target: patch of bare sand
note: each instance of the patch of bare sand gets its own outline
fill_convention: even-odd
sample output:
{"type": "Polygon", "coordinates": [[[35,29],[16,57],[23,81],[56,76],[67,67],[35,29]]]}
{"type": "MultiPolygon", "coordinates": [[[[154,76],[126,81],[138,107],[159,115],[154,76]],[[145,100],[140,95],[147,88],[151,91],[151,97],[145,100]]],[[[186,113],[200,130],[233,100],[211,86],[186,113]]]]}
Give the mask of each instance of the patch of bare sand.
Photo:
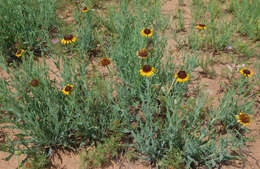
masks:
{"type": "Polygon", "coordinates": [[[9,77],[7,72],[3,70],[4,69],[0,67],[0,79],[2,79],[2,78],[6,80],[9,78],[7,77],[9,77]]]}
{"type": "MultiPolygon", "coordinates": [[[[161,12],[164,16],[165,17],[169,17],[170,21],[169,26],[169,30],[166,31],[165,36],[169,37],[168,40],[165,51],[165,57],[163,57],[162,61],[164,62],[166,59],[166,57],[170,57],[174,55],[175,53],[179,51],[177,48],[177,42],[174,40],[173,35],[174,35],[173,32],[176,31],[176,26],[177,25],[173,24],[178,22],[174,21],[174,17],[176,17],[177,13],[176,14],[177,9],[181,10],[183,11],[184,19],[184,26],[186,31],[189,28],[191,20],[191,13],[189,8],[187,4],[189,3],[185,1],[184,1],[182,5],[179,4],[178,0],[168,0],[164,2],[161,8],[161,12]]],[[[185,36],[184,35],[185,32],[180,32],[176,34],[178,39],[185,36]]]]}
{"type": "MultiPolygon", "coordinates": [[[[0,151],[0,169],[16,169],[18,165],[18,161],[16,156],[15,155],[8,161],[3,160],[8,157],[11,154],[7,152],[0,151]]],[[[7,136],[12,140],[16,140],[15,135],[16,134],[20,133],[19,132],[18,130],[11,129],[1,128],[1,126],[7,126],[5,125],[12,126],[9,124],[4,123],[6,124],[0,124],[0,144],[6,144],[7,142],[5,135],[9,135],[7,136]]],[[[26,157],[25,155],[21,155],[20,158],[21,162],[26,157]]],[[[1,113],[3,113],[2,111],[1,113]]]]}
{"type": "MultiPolygon", "coordinates": [[[[3,152],[1,150],[0,155],[0,168],[3,169],[16,169],[18,165],[18,161],[16,157],[14,156],[8,161],[3,160],[3,159],[8,157],[9,155],[9,153],[3,152]]],[[[20,158],[22,161],[25,157],[26,156],[21,156],[20,158]]]]}
{"type": "Polygon", "coordinates": [[[39,58],[38,61],[39,63],[37,64],[44,64],[44,62],[46,63],[48,70],[48,75],[50,79],[51,80],[55,80],[57,82],[57,86],[60,87],[60,85],[59,85],[62,80],[61,75],[61,71],[62,73],[64,69],[62,60],[61,58],[57,61],[52,60],[54,59],[48,58],[39,58]],[[59,66],[59,70],[57,67],[55,63],[57,63],[59,66]]]}
{"type": "Polygon", "coordinates": [[[239,153],[246,157],[246,159],[244,160],[236,160],[228,161],[227,164],[222,167],[222,169],[259,169],[260,167],[260,124],[260,117],[259,110],[253,117],[253,123],[247,128],[249,128],[251,132],[249,135],[250,136],[254,138],[255,139],[251,142],[249,142],[242,148],[241,149],[239,153]]]}
{"type": "Polygon", "coordinates": [[[255,169],[260,168],[260,114],[259,110],[258,112],[254,117],[252,125],[248,128],[252,131],[251,137],[252,135],[254,137],[254,141],[247,144],[248,150],[244,150],[246,151],[248,151],[243,154],[247,157],[246,167],[252,169],[252,167],[255,167],[255,169]]]}
{"type": "Polygon", "coordinates": [[[56,12],[56,14],[58,17],[59,18],[64,21],[65,24],[68,25],[72,24],[76,24],[76,22],[73,16],[73,10],[75,10],[75,6],[74,6],[70,4],[66,4],[66,7],[64,7],[60,9],[59,8],[56,12]]]}

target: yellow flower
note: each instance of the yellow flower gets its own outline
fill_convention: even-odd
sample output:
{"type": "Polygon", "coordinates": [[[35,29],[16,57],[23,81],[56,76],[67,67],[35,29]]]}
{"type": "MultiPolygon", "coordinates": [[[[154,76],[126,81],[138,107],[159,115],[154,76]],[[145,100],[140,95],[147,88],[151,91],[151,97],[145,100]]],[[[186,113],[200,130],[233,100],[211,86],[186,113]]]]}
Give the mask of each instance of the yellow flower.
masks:
{"type": "Polygon", "coordinates": [[[149,65],[145,65],[141,68],[143,69],[139,69],[141,70],[139,71],[141,76],[144,76],[149,77],[153,75],[155,73],[156,69],[149,65]]]}
{"type": "Polygon", "coordinates": [[[69,95],[72,90],[73,90],[74,86],[70,84],[66,84],[68,85],[65,85],[63,89],[62,90],[62,91],[64,95],[69,95]]]}
{"type": "Polygon", "coordinates": [[[87,6],[86,6],[80,11],[83,13],[89,12],[87,11],[89,10],[87,6]]]}
{"type": "Polygon", "coordinates": [[[61,43],[65,45],[68,44],[69,44],[74,42],[78,39],[72,35],[68,35],[64,36],[64,37],[61,41],[61,43]]]}
{"type": "Polygon", "coordinates": [[[103,58],[100,62],[102,66],[107,66],[111,64],[111,62],[109,58],[105,57],[106,58],[103,58]]]}
{"type": "Polygon", "coordinates": [[[23,54],[25,50],[23,49],[19,49],[21,50],[17,50],[16,55],[17,58],[20,58],[22,54],[22,52],[23,54]]]}
{"type": "Polygon", "coordinates": [[[204,24],[198,24],[197,23],[196,28],[200,30],[204,30],[207,29],[206,25],[204,24]]]}
{"type": "Polygon", "coordinates": [[[177,73],[175,73],[175,78],[177,78],[177,80],[175,81],[180,82],[185,82],[189,80],[189,74],[184,71],[180,71],[177,73]]]}
{"type": "Polygon", "coordinates": [[[240,112],[239,115],[236,115],[237,121],[238,122],[242,124],[244,126],[248,126],[251,122],[252,121],[249,115],[242,112],[240,112]]]}
{"type": "Polygon", "coordinates": [[[144,49],[140,49],[140,50],[136,52],[136,54],[139,58],[144,59],[148,57],[148,50],[147,52],[146,48],[142,48],[144,49]]]}
{"type": "Polygon", "coordinates": [[[142,28],[141,35],[145,37],[149,37],[152,36],[153,32],[153,30],[148,28],[144,28],[143,30],[142,28]]]}
{"type": "Polygon", "coordinates": [[[240,73],[246,77],[250,78],[254,73],[254,72],[247,68],[242,68],[240,71],[240,73]]]}

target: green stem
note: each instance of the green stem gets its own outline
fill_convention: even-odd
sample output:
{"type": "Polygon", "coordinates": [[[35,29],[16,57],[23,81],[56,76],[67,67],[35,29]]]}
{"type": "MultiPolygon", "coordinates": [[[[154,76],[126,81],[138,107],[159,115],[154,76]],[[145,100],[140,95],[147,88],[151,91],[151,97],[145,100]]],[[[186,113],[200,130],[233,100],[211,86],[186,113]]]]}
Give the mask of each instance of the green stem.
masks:
{"type": "Polygon", "coordinates": [[[173,85],[175,84],[176,78],[174,78],[168,91],[167,94],[168,95],[172,89],[173,85]]]}
{"type": "Polygon", "coordinates": [[[18,169],[20,169],[20,155],[17,156],[18,164],[18,169]]]}

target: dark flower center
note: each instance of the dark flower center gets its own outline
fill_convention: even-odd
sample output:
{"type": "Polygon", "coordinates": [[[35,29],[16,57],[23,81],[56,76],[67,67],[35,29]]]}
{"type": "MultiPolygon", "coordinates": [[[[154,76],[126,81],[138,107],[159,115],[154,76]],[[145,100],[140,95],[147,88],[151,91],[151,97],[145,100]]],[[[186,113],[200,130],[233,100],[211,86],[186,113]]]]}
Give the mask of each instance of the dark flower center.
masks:
{"type": "Polygon", "coordinates": [[[207,25],[203,24],[198,24],[199,27],[205,27],[207,25]]]}
{"type": "Polygon", "coordinates": [[[143,49],[138,52],[138,53],[140,57],[147,57],[148,56],[148,52],[144,49],[143,49]]]}
{"type": "Polygon", "coordinates": [[[41,51],[38,47],[37,49],[34,49],[33,54],[36,56],[41,56],[41,51]]]}
{"type": "Polygon", "coordinates": [[[66,35],[68,36],[64,36],[64,40],[72,40],[73,39],[73,35],[66,35]]]}
{"type": "Polygon", "coordinates": [[[177,75],[179,77],[177,78],[184,79],[187,77],[187,73],[184,71],[179,71],[177,75]]]}
{"type": "Polygon", "coordinates": [[[115,120],[114,124],[117,125],[119,125],[119,121],[117,120],[115,120]]]}
{"type": "Polygon", "coordinates": [[[247,114],[243,114],[239,116],[240,120],[244,123],[249,123],[250,122],[250,118],[247,114]]]}
{"type": "Polygon", "coordinates": [[[246,69],[242,71],[244,72],[242,73],[246,73],[244,74],[248,75],[250,74],[250,71],[246,69]]]}
{"type": "Polygon", "coordinates": [[[39,82],[37,79],[32,79],[30,83],[30,85],[34,87],[38,86],[39,82]]]}
{"type": "Polygon", "coordinates": [[[151,33],[151,30],[147,28],[145,28],[144,31],[144,33],[148,35],[149,34],[151,33]]]}
{"type": "Polygon", "coordinates": [[[88,7],[84,7],[83,9],[84,11],[88,10],[88,7]]]}
{"type": "Polygon", "coordinates": [[[110,64],[111,63],[110,60],[111,59],[105,58],[101,60],[101,64],[104,66],[106,66],[110,64]]]}
{"type": "Polygon", "coordinates": [[[150,72],[152,70],[152,66],[148,65],[144,65],[142,69],[144,73],[145,72],[150,72]]]}
{"type": "Polygon", "coordinates": [[[28,162],[26,162],[25,165],[26,168],[31,168],[31,164],[28,162]]]}
{"type": "Polygon", "coordinates": [[[70,86],[66,86],[65,88],[65,92],[66,91],[68,92],[72,90],[72,87],[70,86]]]}
{"type": "Polygon", "coordinates": [[[19,50],[18,49],[17,54],[21,54],[22,52],[22,50],[19,50]]]}

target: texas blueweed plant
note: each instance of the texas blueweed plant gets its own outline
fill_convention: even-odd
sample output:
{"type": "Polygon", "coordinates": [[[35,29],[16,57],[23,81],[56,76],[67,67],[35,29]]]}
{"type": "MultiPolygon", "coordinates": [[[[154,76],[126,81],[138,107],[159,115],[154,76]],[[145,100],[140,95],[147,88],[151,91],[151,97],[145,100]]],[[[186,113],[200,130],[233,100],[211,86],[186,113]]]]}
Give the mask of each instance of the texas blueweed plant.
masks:
{"type": "Polygon", "coordinates": [[[23,49],[28,51],[29,50],[35,51],[36,56],[40,54],[39,49],[45,43],[47,43],[50,31],[54,28],[60,26],[55,13],[56,11],[56,1],[51,1],[29,0],[1,0],[0,5],[1,9],[0,12],[1,18],[0,22],[1,32],[0,31],[2,51],[6,59],[10,61],[16,58],[15,53],[16,55],[17,50],[23,49]]]}
{"type": "Polygon", "coordinates": [[[87,54],[88,55],[96,55],[99,53],[94,51],[96,49],[97,45],[97,43],[100,43],[98,38],[100,37],[99,34],[98,30],[100,30],[102,26],[101,19],[101,17],[100,17],[92,11],[93,9],[89,6],[86,5],[83,7],[78,7],[76,11],[75,12],[75,18],[79,26],[79,28],[77,30],[77,34],[81,36],[78,37],[79,51],[79,52],[82,58],[87,54]],[[79,8],[80,8],[80,10],[78,9],[79,8]]]}
{"type": "Polygon", "coordinates": [[[187,36],[187,40],[190,47],[190,48],[200,50],[202,49],[219,51],[220,50],[224,50],[224,49],[231,41],[232,36],[233,36],[236,31],[236,24],[237,23],[232,20],[223,20],[223,16],[225,15],[217,11],[221,10],[221,7],[216,7],[216,1],[212,1],[207,5],[204,4],[205,8],[200,8],[201,3],[194,3],[195,7],[199,8],[203,11],[198,15],[197,13],[200,9],[196,10],[192,9],[193,15],[193,17],[190,29],[189,35],[187,36]],[[205,29],[200,29],[203,28],[197,25],[199,25],[205,25],[205,29]],[[198,18],[199,16],[199,19],[195,19],[198,18]]]}
{"type": "Polygon", "coordinates": [[[257,0],[248,1],[244,0],[239,2],[233,0],[230,2],[230,6],[229,8],[234,16],[234,17],[238,24],[238,31],[241,35],[245,35],[252,39],[256,41],[259,40],[260,36],[259,31],[259,18],[258,11],[260,10],[260,6],[257,0]]]}
{"type": "Polygon", "coordinates": [[[72,62],[63,60],[64,71],[60,73],[62,82],[58,83],[55,79],[50,79],[48,75],[48,69],[45,60],[42,65],[38,64],[33,64],[33,58],[24,61],[19,70],[12,72],[13,76],[11,77],[9,82],[1,80],[2,93],[0,98],[4,98],[1,109],[6,111],[4,122],[10,124],[3,127],[6,128],[16,129],[18,132],[16,136],[19,140],[11,142],[12,146],[9,146],[8,152],[14,153],[17,149],[23,153],[29,155],[38,151],[45,151],[49,157],[60,148],[74,150],[91,140],[97,141],[108,133],[109,126],[113,122],[109,117],[113,115],[109,102],[113,98],[106,93],[109,91],[108,86],[104,83],[97,79],[92,79],[91,82],[94,87],[90,91],[90,81],[83,77],[85,74],[85,68],[88,63],[79,68],[79,72],[75,73],[76,70],[71,68],[72,62]],[[20,148],[22,144],[24,147],[20,148]]]}

